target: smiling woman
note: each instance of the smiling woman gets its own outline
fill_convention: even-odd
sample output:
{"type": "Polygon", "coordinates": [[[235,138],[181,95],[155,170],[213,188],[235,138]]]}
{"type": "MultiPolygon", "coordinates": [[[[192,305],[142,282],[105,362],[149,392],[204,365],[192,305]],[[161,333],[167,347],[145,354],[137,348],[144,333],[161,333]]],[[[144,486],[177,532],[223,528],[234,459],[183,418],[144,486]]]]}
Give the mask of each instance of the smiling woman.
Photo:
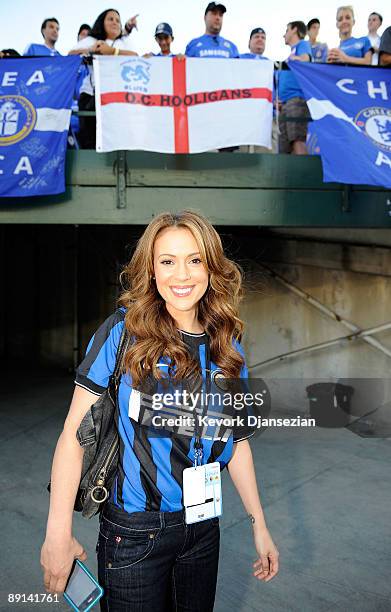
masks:
{"type": "Polygon", "coordinates": [[[243,325],[237,314],[238,307],[242,293],[240,268],[224,255],[221,241],[215,229],[194,212],[186,211],[179,215],[161,214],[148,227],[140,240],[134,255],[122,274],[122,280],[127,288],[120,300],[120,305],[127,309],[125,320],[130,334],[138,337],[138,342],[129,349],[126,363],[136,383],[142,378],[144,368],[159,376],[155,363],[163,345],[175,362],[179,378],[184,378],[190,374],[195,363],[188,363],[188,355],[178,336],[177,327],[192,334],[207,331],[211,341],[211,352],[219,355],[219,364],[229,377],[236,378],[239,374],[244,361],[232,344],[233,339],[240,339],[243,325]]]}
{"type": "Polygon", "coordinates": [[[339,47],[330,49],[328,56],[327,61],[333,63],[348,63],[358,65],[367,65],[371,64],[373,53],[373,49],[370,41],[368,37],[354,38],[352,34],[353,27],[355,23],[353,6],[342,6],[337,9],[336,21],[336,25],[339,32],[340,42],[339,47]]]}
{"type": "MultiPolygon", "coordinates": [[[[129,35],[135,26],[137,28],[137,15],[127,21],[123,32],[119,13],[114,9],[107,9],[98,16],[89,35],[83,38],[69,51],[69,55],[80,55],[86,57],[93,55],[137,55],[130,42],[129,35]]],[[[95,111],[95,103],[94,92],[95,88],[93,68],[90,58],[88,65],[88,70],[80,88],[79,110],[95,111]]],[[[88,149],[95,149],[96,144],[95,131],[95,118],[87,117],[81,117],[79,139],[81,148],[88,149]]]]}
{"type": "MultiPolygon", "coordinates": [[[[117,470],[111,492],[101,511],[98,545],[99,584],[105,589],[100,609],[128,612],[132,610],[164,612],[181,610],[211,612],[214,606],[219,554],[219,517],[222,511],[220,471],[226,467],[250,517],[258,559],[253,566],[253,576],[268,582],[278,572],[278,552],[267,529],[258,492],[249,440],[255,429],[239,432],[231,429],[227,436],[199,431],[197,414],[190,413],[194,422],[183,430],[167,430],[160,420],[148,424],[156,414],[142,394],[146,385],[152,399],[164,386],[163,382],[192,383],[195,379],[207,387],[216,375],[234,378],[248,377],[240,341],[243,325],[237,313],[241,292],[241,272],[237,265],[225,256],[219,235],[207,220],[195,212],[185,211],[178,213],[162,213],[149,224],[140,239],[131,260],[120,276],[125,288],[119,301],[120,308],[103,323],[90,341],[86,356],[77,371],[75,391],[70,410],[57,446],[53,463],[50,507],[46,539],[42,548],[41,561],[46,589],[56,592],[62,591],[75,557],[85,559],[84,548],[72,537],[72,511],[80,476],[83,454],[76,438],[76,431],[94,399],[105,391],[115,366],[118,347],[125,329],[131,341],[126,351],[118,393],[117,421],[120,449],[117,470]]],[[[171,415],[184,407],[164,402],[162,415],[171,407],[171,415]]]]}

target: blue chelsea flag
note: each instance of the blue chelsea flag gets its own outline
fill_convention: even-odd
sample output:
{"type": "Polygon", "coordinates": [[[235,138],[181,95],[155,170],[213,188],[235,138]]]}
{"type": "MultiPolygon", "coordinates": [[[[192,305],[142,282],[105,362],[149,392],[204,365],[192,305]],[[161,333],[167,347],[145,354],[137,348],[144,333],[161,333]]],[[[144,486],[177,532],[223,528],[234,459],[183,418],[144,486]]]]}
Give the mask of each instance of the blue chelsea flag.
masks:
{"type": "Polygon", "coordinates": [[[391,70],[382,68],[312,64],[297,62],[289,62],[290,67],[295,74],[303,91],[313,120],[312,131],[316,136],[321,155],[325,182],[334,181],[352,184],[365,184],[391,188],[391,70]]]}
{"type": "Polygon", "coordinates": [[[81,57],[46,57],[48,58],[5,59],[0,61],[0,197],[24,197],[62,193],[65,189],[64,167],[72,100],[81,57]]]}

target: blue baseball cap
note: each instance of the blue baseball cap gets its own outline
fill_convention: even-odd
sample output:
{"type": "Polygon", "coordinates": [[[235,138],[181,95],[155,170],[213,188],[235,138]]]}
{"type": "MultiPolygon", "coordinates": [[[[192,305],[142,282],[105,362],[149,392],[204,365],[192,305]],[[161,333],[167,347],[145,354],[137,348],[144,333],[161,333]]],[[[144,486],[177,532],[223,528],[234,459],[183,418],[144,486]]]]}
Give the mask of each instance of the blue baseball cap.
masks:
{"type": "Polygon", "coordinates": [[[172,37],[173,35],[173,31],[171,27],[168,23],[162,22],[157,25],[155,32],[155,38],[157,35],[164,34],[172,37]]]}

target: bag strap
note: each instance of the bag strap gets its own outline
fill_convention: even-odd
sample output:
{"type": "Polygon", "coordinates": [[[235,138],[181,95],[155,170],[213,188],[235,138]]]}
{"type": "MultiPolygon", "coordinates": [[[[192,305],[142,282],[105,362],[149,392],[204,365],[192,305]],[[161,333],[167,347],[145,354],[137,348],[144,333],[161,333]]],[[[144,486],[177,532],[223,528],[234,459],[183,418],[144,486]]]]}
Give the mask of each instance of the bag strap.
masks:
{"type": "Polygon", "coordinates": [[[125,322],[124,323],[124,327],[120,339],[117,351],[115,367],[112,375],[112,379],[115,385],[116,393],[118,388],[121,376],[121,371],[123,364],[123,362],[127,347],[129,338],[125,322]]]}

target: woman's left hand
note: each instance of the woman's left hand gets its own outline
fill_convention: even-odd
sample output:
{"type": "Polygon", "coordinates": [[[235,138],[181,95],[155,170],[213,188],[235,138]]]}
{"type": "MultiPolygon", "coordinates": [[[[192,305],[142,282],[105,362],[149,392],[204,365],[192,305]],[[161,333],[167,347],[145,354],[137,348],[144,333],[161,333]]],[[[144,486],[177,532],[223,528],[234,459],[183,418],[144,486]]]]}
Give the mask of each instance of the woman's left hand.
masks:
{"type": "Polygon", "coordinates": [[[253,564],[255,577],[266,582],[270,580],[278,573],[279,567],[279,553],[267,529],[263,529],[263,530],[254,534],[255,547],[259,557],[253,564]]]}

